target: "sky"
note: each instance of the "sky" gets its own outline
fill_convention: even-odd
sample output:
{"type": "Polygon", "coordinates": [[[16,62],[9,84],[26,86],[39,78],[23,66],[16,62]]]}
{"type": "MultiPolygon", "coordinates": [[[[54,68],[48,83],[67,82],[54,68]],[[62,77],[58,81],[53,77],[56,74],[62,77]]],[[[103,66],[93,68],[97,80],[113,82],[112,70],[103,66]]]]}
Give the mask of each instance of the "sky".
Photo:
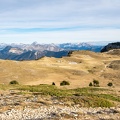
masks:
{"type": "Polygon", "coordinates": [[[0,0],[0,43],[31,43],[35,41],[39,43],[56,43],[77,42],[85,42],[96,41],[94,42],[103,41],[120,41],[120,0],[0,0]]]}

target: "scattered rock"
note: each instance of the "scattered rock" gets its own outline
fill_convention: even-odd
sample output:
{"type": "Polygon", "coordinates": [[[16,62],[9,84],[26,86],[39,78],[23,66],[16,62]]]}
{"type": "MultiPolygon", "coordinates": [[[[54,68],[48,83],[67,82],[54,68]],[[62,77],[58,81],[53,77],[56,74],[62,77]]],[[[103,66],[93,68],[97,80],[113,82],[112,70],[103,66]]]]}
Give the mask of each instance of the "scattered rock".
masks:
{"type": "Polygon", "coordinates": [[[58,98],[53,97],[49,97],[45,98],[40,95],[26,95],[12,94],[14,95],[8,94],[5,95],[1,96],[0,103],[0,120],[61,120],[59,119],[63,120],[67,119],[74,120],[76,119],[81,120],[120,120],[120,107],[104,108],[99,107],[97,108],[89,108],[81,107],[78,105],[71,105],[59,104],[62,102],[56,99],[58,98]],[[48,104],[47,102],[48,100],[48,104]]]}

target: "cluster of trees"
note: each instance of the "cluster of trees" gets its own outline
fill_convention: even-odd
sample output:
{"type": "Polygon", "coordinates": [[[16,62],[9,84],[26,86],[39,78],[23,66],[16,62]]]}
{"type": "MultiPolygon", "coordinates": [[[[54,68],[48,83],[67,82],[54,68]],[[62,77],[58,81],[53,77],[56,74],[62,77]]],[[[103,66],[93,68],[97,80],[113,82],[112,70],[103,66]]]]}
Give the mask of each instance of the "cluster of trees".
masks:
{"type": "Polygon", "coordinates": [[[99,87],[99,81],[94,79],[92,83],[91,81],[89,84],[89,86],[91,86],[99,87]]]}
{"type": "MultiPolygon", "coordinates": [[[[64,80],[64,82],[63,80],[60,84],[60,86],[69,85],[71,84],[69,82],[64,80]]],[[[54,81],[52,84],[53,85],[55,85],[54,81]]]]}
{"type": "MultiPolygon", "coordinates": [[[[92,83],[91,81],[89,84],[89,86],[99,87],[99,81],[94,79],[92,83]]],[[[114,83],[110,82],[107,84],[109,87],[113,86],[113,84],[114,83]]]]}

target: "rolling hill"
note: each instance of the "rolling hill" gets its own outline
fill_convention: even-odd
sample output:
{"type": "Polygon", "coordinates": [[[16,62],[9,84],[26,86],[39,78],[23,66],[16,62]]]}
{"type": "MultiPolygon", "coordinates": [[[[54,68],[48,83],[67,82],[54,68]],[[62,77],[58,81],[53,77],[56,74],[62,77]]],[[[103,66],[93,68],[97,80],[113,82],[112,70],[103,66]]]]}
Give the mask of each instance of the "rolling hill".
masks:
{"type": "Polygon", "coordinates": [[[120,68],[119,64],[120,60],[120,56],[112,54],[104,53],[97,53],[89,51],[75,51],[68,57],[57,58],[49,57],[44,57],[40,59],[36,60],[28,61],[18,61],[4,60],[0,60],[0,83],[3,84],[8,84],[11,80],[16,80],[21,84],[35,85],[42,84],[52,84],[53,81],[58,86],[59,86],[61,81],[66,80],[70,82],[70,86],[68,86],[69,88],[84,87],[88,86],[90,82],[92,82],[94,78],[100,82],[100,86],[104,87],[107,86],[108,82],[113,82],[114,86],[119,87],[120,85],[120,68]]]}

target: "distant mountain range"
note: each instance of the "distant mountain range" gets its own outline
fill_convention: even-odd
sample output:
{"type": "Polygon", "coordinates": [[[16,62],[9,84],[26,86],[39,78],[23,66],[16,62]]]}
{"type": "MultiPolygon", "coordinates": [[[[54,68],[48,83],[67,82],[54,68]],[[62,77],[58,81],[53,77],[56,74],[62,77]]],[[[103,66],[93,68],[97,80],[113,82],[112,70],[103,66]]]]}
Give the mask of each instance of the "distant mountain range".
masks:
{"type": "Polygon", "coordinates": [[[39,44],[36,42],[35,42],[31,44],[17,44],[13,43],[11,44],[7,44],[1,43],[0,46],[0,59],[18,60],[33,60],[38,59],[45,56],[49,57],[53,57],[60,58],[64,56],[67,56],[69,52],[69,51],[78,50],[87,50],[96,52],[100,52],[101,50],[104,46],[102,45],[93,45],[89,43],[71,43],[55,44],[39,44]]]}
{"type": "Polygon", "coordinates": [[[87,50],[96,52],[100,52],[103,47],[102,45],[94,45],[87,43],[62,43],[64,44],[59,44],[59,47],[65,50],[87,50]]]}
{"type": "Polygon", "coordinates": [[[36,42],[31,43],[33,44],[21,44],[23,43],[17,44],[13,43],[11,44],[7,44],[1,43],[0,45],[0,49],[4,49],[5,47],[10,46],[16,48],[21,48],[22,50],[31,51],[35,50],[38,51],[42,51],[46,50],[51,51],[60,51],[61,49],[57,46],[54,44],[39,44],[36,42]]]}
{"type": "Polygon", "coordinates": [[[32,50],[45,51],[43,50],[54,51],[69,50],[89,50],[97,52],[101,52],[100,51],[104,45],[99,43],[98,44],[94,42],[95,43],[91,42],[93,43],[69,43],[55,44],[51,43],[53,44],[39,44],[36,42],[31,43],[33,44],[21,44],[23,43],[18,44],[12,43],[13,44],[8,44],[0,43],[0,50],[4,49],[7,45],[8,46],[20,48],[24,50],[32,50]]]}
{"type": "Polygon", "coordinates": [[[68,55],[68,51],[50,51],[46,50],[42,51],[36,50],[27,50],[16,47],[6,46],[8,47],[6,47],[2,50],[0,52],[0,59],[4,59],[15,60],[36,60],[44,56],[51,57],[61,58],[62,56],[66,56],[68,55]]]}

